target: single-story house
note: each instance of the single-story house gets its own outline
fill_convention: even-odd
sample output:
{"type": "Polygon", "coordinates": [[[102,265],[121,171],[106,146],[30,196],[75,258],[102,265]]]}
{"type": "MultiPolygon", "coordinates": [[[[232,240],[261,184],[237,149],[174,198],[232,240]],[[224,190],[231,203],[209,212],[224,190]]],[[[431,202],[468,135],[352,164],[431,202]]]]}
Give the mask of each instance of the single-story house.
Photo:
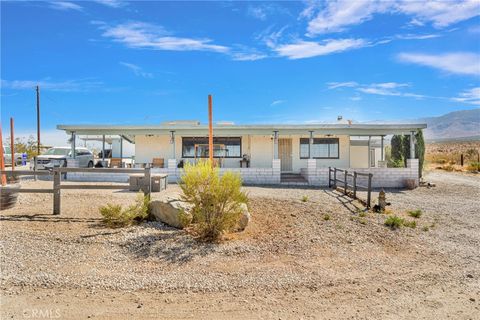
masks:
{"type": "MultiPolygon", "coordinates": [[[[242,176],[246,184],[277,184],[282,182],[282,176],[288,177],[291,182],[293,176],[297,176],[297,182],[312,185],[328,185],[328,166],[364,172],[376,172],[373,185],[384,187],[398,187],[403,185],[403,180],[409,178],[418,179],[418,160],[414,158],[414,149],[412,145],[412,159],[409,159],[407,168],[386,168],[384,159],[385,151],[384,139],[386,135],[399,134],[412,134],[418,130],[426,128],[426,124],[419,123],[397,124],[386,123],[364,124],[345,122],[326,124],[285,124],[239,125],[229,122],[222,122],[214,124],[214,156],[220,167],[221,172],[228,170],[238,171],[242,176]]],[[[57,128],[73,136],[84,135],[106,136],[116,135],[135,143],[135,164],[140,167],[151,164],[154,158],[164,158],[165,167],[152,169],[161,172],[168,173],[171,181],[178,180],[182,171],[181,164],[203,158],[208,158],[208,126],[196,121],[172,121],[156,125],[119,126],[113,125],[58,125],[57,128]]]]}

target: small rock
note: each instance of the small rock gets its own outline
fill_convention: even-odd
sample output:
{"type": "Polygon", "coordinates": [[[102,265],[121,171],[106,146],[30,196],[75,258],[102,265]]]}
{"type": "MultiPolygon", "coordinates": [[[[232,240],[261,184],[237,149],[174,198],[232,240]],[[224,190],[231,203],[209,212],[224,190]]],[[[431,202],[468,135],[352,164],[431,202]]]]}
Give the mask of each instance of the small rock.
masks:
{"type": "Polygon", "coordinates": [[[476,298],[470,298],[469,300],[473,302],[477,301],[474,299],[476,298]]]}
{"type": "Polygon", "coordinates": [[[379,288],[377,288],[377,292],[380,293],[381,291],[381,289],[379,288]]]}
{"type": "Polygon", "coordinates": [[[467,274],[466,277],[469,278],[473,278],[473,275],[471,274],[467,274]]]}
{"type": "Polygon", "coordinates": [[[244,231],[251,219],[251,216],[248,210],[247,204],[243,203],[242,202],[241,207],[242,212],[239,221],[237,225],[237,230],[240,231],[244,231]]]}

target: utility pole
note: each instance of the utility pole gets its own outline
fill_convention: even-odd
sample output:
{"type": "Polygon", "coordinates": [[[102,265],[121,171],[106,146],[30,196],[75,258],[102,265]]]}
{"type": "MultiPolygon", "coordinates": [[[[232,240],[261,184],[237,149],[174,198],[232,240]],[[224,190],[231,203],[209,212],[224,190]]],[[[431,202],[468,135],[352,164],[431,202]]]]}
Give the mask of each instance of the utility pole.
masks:
{"type": "Polygon", "coordinates": [[[15,164],[16,160],[15,158],[14,141],[14,119],[12,116],[10,119],[10,143],[11,159],[11,163],[12,167],[11,168],[13,172],[15,168],[15,164]]]}
{"type": "Polygon", "coordinates": [[[209,126],[209,157],[210,163],[212,167],[214,166],[213,157],[213,151],[214,153],[213,146],[213,131],[212,102],[212,96],[210,95],[208,95],[208,106],[209,126]]]}
{"type": "Polygon", "coordinates": [[[41,146],[40,137],[40,96],[39,87],[37,84],[36,89],[36,95],[37,113],[37,154],[40,155],[40,144],[41,146]]]}

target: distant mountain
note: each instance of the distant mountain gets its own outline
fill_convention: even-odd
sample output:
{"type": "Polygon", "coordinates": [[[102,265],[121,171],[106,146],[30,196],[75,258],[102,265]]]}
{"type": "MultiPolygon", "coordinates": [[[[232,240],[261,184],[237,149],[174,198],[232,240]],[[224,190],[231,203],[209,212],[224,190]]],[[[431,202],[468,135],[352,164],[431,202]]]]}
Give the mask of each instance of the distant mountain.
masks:
{"type": "Polygon", "coordinates": [[[430,140],[446,140],[471,139],[476,137],[480,137],[480,108],[476,109],[451,112],[442,116],[417,119],[421,122],[427,123],[427,128],[424,133],[425,139],[430,140]]]}

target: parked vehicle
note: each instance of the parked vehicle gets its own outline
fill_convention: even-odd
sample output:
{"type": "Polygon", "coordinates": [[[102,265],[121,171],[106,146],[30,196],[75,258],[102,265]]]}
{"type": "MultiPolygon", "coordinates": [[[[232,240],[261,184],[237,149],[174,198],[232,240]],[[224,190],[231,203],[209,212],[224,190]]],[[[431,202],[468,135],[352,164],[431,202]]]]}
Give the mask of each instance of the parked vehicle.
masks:
{"type": "MultiPolygon", "coordinates": [[[[4,154],[5,165],[12,165],[12,158],[10,146],[3,146],[3,150],[4,154]]],[[[15,164],[17,165],[21,165],[22,163],[22,153],[16,153],[14,154],[15,164]]]]}
{"type": "MultiPolygon", "coordinates": [[[[71,148],[69,147],[54,147],[49,149],[44,153],[36,157],[36,170],[46,170],[51,169],[55,167],[67,167],[67,159],[72,159],[71,148]]],[[[94,157],[91,151],[85,148],[75,148],[75,158],[79,163],[79,167],[87,167],[92,168],[94,165],[94,157]]],[[[34,164],[33,159],[31,162],[31,167],[33,170],[34,164]]]]}

